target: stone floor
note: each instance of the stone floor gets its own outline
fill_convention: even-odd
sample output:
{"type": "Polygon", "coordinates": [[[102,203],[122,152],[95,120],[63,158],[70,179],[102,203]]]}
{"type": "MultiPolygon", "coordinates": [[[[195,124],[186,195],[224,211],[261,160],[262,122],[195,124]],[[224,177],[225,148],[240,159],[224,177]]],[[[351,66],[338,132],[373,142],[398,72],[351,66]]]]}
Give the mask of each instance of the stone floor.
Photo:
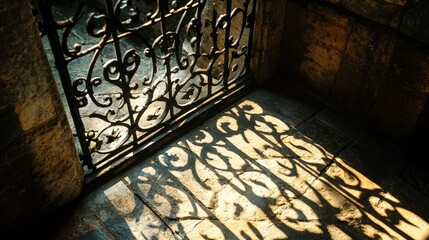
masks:
{"type": "Polygon", "coordinates": [[[429,194],[416,186],[410,179],[406,156],[401,149],[379,137],[365,131],[346,118],[315,102],[294,88],[282,95],[265,88],[260,88],[240,100],[196,129],[131,168],[52,216],[26,235],[47,239],[342,239],[429,239],[429,194]]]}

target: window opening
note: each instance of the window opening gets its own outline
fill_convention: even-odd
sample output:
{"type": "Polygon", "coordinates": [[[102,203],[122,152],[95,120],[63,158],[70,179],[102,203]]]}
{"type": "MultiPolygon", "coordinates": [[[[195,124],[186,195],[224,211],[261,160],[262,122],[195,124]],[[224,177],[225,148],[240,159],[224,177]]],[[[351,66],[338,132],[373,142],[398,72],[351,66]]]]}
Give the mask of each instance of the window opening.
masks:
{"type": "Polygon", "coordinates": [[[174,0],[92,0],[80,1],[62,0],[58,1],[46,0],[36,0],[37,13],[41,33],[49,39],[48,57],[53,59],[62,88],[69,115],[86,175],[90,175],[103,170],[141,152],[148,147],[200,114],[206,108],[223,101],[229,96],[248,85],[250,81],[250,66],[255,0],[174,0]]]}

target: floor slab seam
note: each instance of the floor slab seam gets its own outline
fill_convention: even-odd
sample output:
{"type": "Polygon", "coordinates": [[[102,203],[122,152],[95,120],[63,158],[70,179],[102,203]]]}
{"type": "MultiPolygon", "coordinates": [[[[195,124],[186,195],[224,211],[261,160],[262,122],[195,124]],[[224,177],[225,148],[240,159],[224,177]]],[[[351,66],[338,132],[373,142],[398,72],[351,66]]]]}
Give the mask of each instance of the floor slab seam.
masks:
{"type": "MultiPolygon", "coordinates": [[[[349,140],[354,143],[358,143],[359,141],[355,138],[358,138],[358,136],[352,136],[350,135],[355,133],[347,133],[344,131],[351,131],[348,129],[343,129],[341,130],[331,124],[322,117],[318,115],[323,115],[324,110],[329,111],[333,111],[329,108],[325,108],[321,111],[319,111],[315,116],[314,114],[314,119],[322,124],[327,127],[331,129],[336,133],[342,137],[349,140]]],[[[370,133],[365,132],[363,128],[362,130],[361,127],[356,125],[355,123],[349,123],[349,121],[341,116],[335,117],[337,119],[339,118],[338,122],[341,122],[341,124],[348,125],[350,124],[352,126],[349,128],[358,129],[359,134],[367,135],[370,133]]],[[[334,115],[337,113],[333,112],[331,113],[334,115]]]]}
{"type": "MultiPolygon", "coordinates": [[[[204,220],[202,220],[196,224],[192,227],[193,228],[189,230],[188,233],[188,234],[192,234],[190,233],[195,229],[197,229],[197,226],[201,224],[201,222],[202,224],[204,220]]],[[[214,221],[216,221],[215,219],[214,221]]]]}
{"type": "MultiPolygon", "coordinates": [[[[161,213],[157,211],[155,206],[152,206],[152,204],[144,199],[144,196],[141,196],[138,191],[133,188],[133,186],[127,184],[125,180],[122,180],[131,190],[137,197],[141,201],[160,219],[169,229],[173,234],[174,236],[178,235],[182,240],[187,238],[181,235],[179,231],[175,231],[170,225],[170,222],[174,222],[174,221],[178,222],[188,220],[199,220],[203,221],[206,220],[215,221],[219,219],[214,212],[217,207],[217,203],[213,210],[206,207],[195,195],[192,191],[191,191],[179,181],[176,184],[187,194],[191,197],[193,201],[198,203],[203,210],[210,216],[206,217],[191,217],[193,216],[185,217],[180,217],[174,218],[166,216],[164,217],[161,213]]],[[[173,175],[169,169],[165,169],[163,172],[173,179],[177,177],[173,175]]],[[[159,161],[154,161],[154,163],[157,167],[161,169],[166,168],[157,162],[159,161]]],[[[229,180],[228,182],[240,175],[244,173],[244,170],[229,180]]],[[[223,188],[215,193],[216,196],[223,188]]],[[[189,148],[188,150],[192,152],[189,148]]]]}
{"type": "MultiPolygon", "coordinates": [[[[222,188],[221,188],[215,192],[213,192],[214,198],[216,199],[214,207],[210,208],[208,208],[185,186],[181,185],[189,194],[205,208],[207,208],[210,213],[217,217],[215,214],[216,210],[218,207],[218,203],[217,198],[218,200],[218,194],[228,187],[233,180],[239,178],[241,175],[246,173],[249,169],[253,167],[253,160],[249,157],[247,156],[246,158],[242,158],[242,159],[247,165],[246,167],[242,169],[238,172],[234,172],[232,177],[226,182],[222,185],[222,188]]],[[[191,149],[187,148],[187,152],[189,155],[189,153],[193,154],[196,158],[200,158],[202,157],[196,155],[191,149]]],[[[228,139],[224,139],[224,140],[227,145],[228,141],[230,143],[228,139]]],[[[168,172],[169,174],[174,176],[169,170],[168,172]]],[[[216,220],[214,219],[209,219],[212,220],[216,220]]]]}
{"type": "MultiPolygon", "coordinates": [[[[97,229],[108,236],[109,238],[113,237],[113,239],[111,240],[121,240],[117,238],[115,233],[111,231],[108,225],[104,223],[102,219],[94,212],[89,207],[88,210],[94,219],[95,218],[98,222],[98,224],[102,225],[102,229],[97,229]]],[[[84,220],[85,222],[85,218],[83,218],[84,220]]]]}
{"type": "Polygon", "coordinates": [[[324,110],[324,107],[322,107],[322,108],[318,110],[311,115],[301,121],[300,123],[296,124],[296,126],[293,126],[297,129],[298,131],[298,129],[301,125],[314,118],[316,118],[317,115],[324,110]]]}
{"type": "MultiPolygon", "coordinates": [[[[214,212],[210,209],[196,197],[194,193],[180,182],[179,180],[177,183],[180,187],[185,192],[191,196],[194,201],[199,203],[200,205],[207,214],[208,212],[210,216],[211,215],[215,216],[214,212]]],[[[174,176],[168,168],[165,172],[171,177],[173,178],[177,178],[178,177],[174,176]]],[[[217,195],[223,188],[216,192],[214,192],[214,196],[217,200],[217,195]]],[[[229,182],[230,182],[237,176],[233,175],[235,176],[230,179],[229,179],[225,186],[227,186],[229,182]]],[[[155,163],[158,167],[162,168],[165,166],[160,165],[156,160],[155,163]]],[[[186,152],[190,153],[189,152],[195,155],[192,151],[191,149],[187,149],[188,151],[186,152]]],[[[192,217],[185,219],[187,217],[181,219],[184,220],[188,220],[192,219],[192,217]]],[[[214,211],[217,207],[217,201],[215,205],[213,208],[214,211]]],[[[205,220],[203,219],[193,218],[195,219],[193,220],[205,220]]],[[[239,175],[245,172],[244,171],[238,174],[239,175]]],[[[197,156],[196,156],[196,157],[200,158],[197,156]]]]}
{"type": "Polygon", "coordinates": [[[329,157],[327,158],[331,160],[330,161],[320,172],[319,177],[326,173],[326,172],[332,165],[335,161],[336,158],[339,157],[340,154],[349,148],[354,146],[355,144],[354,142],[349,145],[346,145],[340,149],[330,158],[329,157]]]}
{"type": "Polygon", "coordinates": [[[177,235],[183,240],[183,239],[184,238],[171,228],[171,227],[165,220],[162,216],[161,213],[158,212],[154,206],[144,199],[144,196],[142,196],[129,184],[123,179],[122,178],[122,183],[124,183],[127,187],[135,196],[138,200],[142,202],[142,204],[149,208],[150,211],[167,227],[173,235],[174,237],[178,237],[175,235],[177,235]]]}
{"type": "Polygon", "coordinates": [[[307,183],[307,186],[301,194],[293,197],[292,199],[291,197],[291,206],[289,207],[293,207],[295,201],[304,196],[311,187],[313,183],[314,183],[322,177],[329,169],[334,163],[336,163],[335,159],[339,156],[341,152],[345,151],[347,148],[351,146],[352,145],[347,145],[337,152],[333,157],[334,158],[328,159],[330,160],[326,165],[326,166],[321,169],[318,175],[314,177],[310,183],[307,183]]]}

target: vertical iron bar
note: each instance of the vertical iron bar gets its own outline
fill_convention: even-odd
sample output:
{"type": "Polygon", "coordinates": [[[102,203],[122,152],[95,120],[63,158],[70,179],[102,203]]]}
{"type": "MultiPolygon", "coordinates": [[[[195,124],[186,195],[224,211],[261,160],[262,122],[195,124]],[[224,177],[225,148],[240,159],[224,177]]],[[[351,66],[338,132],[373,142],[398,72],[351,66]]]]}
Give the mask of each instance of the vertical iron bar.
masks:
{"type": "Polygon", "coordinates": [[[246,59],[246,74],[250,72],[251,62],[253,46],[253,41],[254,35],[253,37],[254,32],[254,28],[256,15],[256,9],[257,3],[256,5],[257,0],[252,0],[252,11],[248,17],[250,17],[250,21],[248,18],[247,20],[249,24],[250,30],[248,42],[248,55],[246,59]]]}
{"type": "Polygon", "coordinates": [[[226,3],[227,4],[226,9],[226,19],[225,19],[227,26],[225,30],[225,42],[224,65],[223,80],[224,88],[227,89],[228,87],[228,81],[230,73],[229,70],[229,56],[230,40],[229,42],[230,36],[231,20],[231,16],[232,0],[227,0],[226,3]]]}
{"type": "Polygon", "coordinates": [[[72,99],[71,94],[73,91],[70,75],[68,71],[67,63],[61,50],[61,44],[59,38],[57,34],[56,26],[54,22],[54,18],[52,14],[52,3],[50,0],[46,1],[41,0],[37,0],[37,2],[43,22],[45,32],[49,40],[55,60],[55,65],[58,71],[63,87],[66,92],[65,96],[71,112],[72,117],[76,130],[78,138],[83,154],[83,159],[82,159],[89,169],[93,170],[94,166],[89,149],[88,143],[85,136],[85,129],[82,121],[80,117],[79,109],[76,105],[74,99],[72,99]]]}
{"type": "MultiPolygon", "coordinates": [[[[112,25],[111,32],[116,56],[121,80],[121,88],[123,92],[124,101],[127,106],[127,110],[129,114],[130,118],[130,123],[133,139],[133,145],[137,147],[137,137],[134,126],[136,125],[134,117],[134,112],[131,105],[130,98],[131,91],[129,85],[127,81],[123,62],[119,40],[118,36],[117,31],[112,25]]],[[[114,19],[115,17],[114,13],[115,9],[114,4],[113,6],[112,0],[105,0],[108,14],[110,19],[114,19]]],[[[119,4],[121,3],[116,3],[119,4]]],[[[120,16],[115,16],[118,17],[120,16]]]]}
{"type": "MultiPolygon", "coordinates": [[[[197,40],[196,41],[197,43],[195,47],[195,52],[196,54],[195,59],[196,63],[201,56],[202,56],[201,51],[201,46],[202,35],[201,33],[203,30],[204,23],[202,21],[202,13],[204,9],[206,6],[207,0],[201,0],[203,1],[198,1],[198,4],[196,12],[196,18],[199,22],[200,23],[200,27],[197,32],[196,35],[197,40]]],[[[212,93],[212,84],[213,80],[212,79],[211,72],[207,70],[208,84],[208,91],[207,95],[210,96],[212,93]]],[[[193,69],[192,67],[191,72],[193,69]]]]}
{"type": "Polygon", "coordinates": [[[167,81],[168,85],[168,89],[169,101],[168,106],[170,113],[170,117],[173,118],[174,114],[174,104],[172,103],[173,99],[173,84],[171,78],[171,71],[170,60],[171,60],[169,55],[168,38],[166,24],[166,20],[165,15],[167,14],[168,10],[168,0],[159,0],[159,8],[161,16],[161,33],[163,37],[162,44],[161,43],[162,52],[165,54],[164,65],[165,63],[167,81]]]}
{"type": "MultiPolygon", "coordinates": [[[[194,69],[199,57],[206,57],[213,62],[223,63],[223,72],[221,78],[216,80],[216,86],[219,86],[221,91],[216,90],[213,95],[213,85],[212,66],[207,71],[208,79],[207,101],[203,101],[194,109],[204,108],[206,104],[218,97],[228,95],[236,86],[229,81],[230,75],[230,63],[236,59],[229,55],[231,50],[235,50],[236,46],[231,46],[230,35],[234,33],[231,14],[233,11],[232,0],[222,1],[218,3],[223,5],[219,8],[213,5],[212,22],[212,34],[213,46],[210,53],[201,54],[201,44],[211,44],[202,42],[202,28],[196,32],[195,63],[190,69],[192,75],[201,73],[194,69]],[[217,45],[222,39],[218,33],[224,31],[224,47],[217,45]],[[218,14],[219,9],[226,11],[218,14]],[[225,59],[221,59],[223,53],[225,59]]],[[[124,156],[130,151],[134,151],[135,147],[139,146],[144,149],[140,144],[145,144],[148,138],[144,139],[147,134],[152,139],[152,130],[139,129],[139,123],[135,117],[132,105],[132,99],[130,86],[132,75],[127,75],[126,63],[127,59],[123,59],[125,46],[121,44],[125,35],[121,35],[120,25],[120,0],[104,0],[105,7],[102,12],[108,10],[105,25],[106,41],[102,44],[113,44],[117,65],[120,76],[120,87],[123,92],[123,104],[126,104],[130,119],[129,138],[126,147],[109,152],[101,162],[112,161],[124,156]]],[[[75,98],[75,93],[67,59],[62,45],[67,43],[60,38],[62,28],[56,24],[52,11],[52,0],[36,0],[40,8],[41,15],[46,27],[46,32],[52,48],[56,66],[66,93],[66,97],[77,132],[77,136],[83,152],[83,164],[92,170],[98,169],[100,162],[95,163],[97,155],[92,156],[81,115],[81,109],[75,98]]],[[[156,124],[153,131],[158,131],[160,127],[167,126],[159,133],[166,134],[170,131],[169,127],[174,127],[178,116],[174,116],[175,105],[178,105],[177,109],[183,110],[178,121],[182,121],[182,115],[195,117],[196,112],[188,111],[188,106],[181,106],[176,103],[172,69],[175,63],[171,58],[176,48],[184,39],[178,37],[179,29],[174,33],[168,30],[168,20],[174,19],[173,15],[185,10],[169,10],[169,0],[157,0],[152,4],[157,4],[158,12],[153,18],[150,27],[160,24],[161,38],[149,48],[155,51],[160,47],[162,57],[154,56],[163,61],[166,75],[159,79],[167,84],[167,92],[163,97],[168,98],[165,112],[171,116],[168,120],[156,124]]],[[[257,0],[245,0],[244,10],[248,28],[249,38],[247,39],[248,49],[242,56],[240,51],[237,57],[244,57],[245,71],[239,73],[239,77],[249,74],[253,47],[254,22],[256,15],[257,0]]],[[[215,4],[214,1],[196,0],[191,7],[197,7],[196,16],[200,28],[205,25],[202,21],[206,4],[215,4]]],[[[92,61],[95,61],[102,48],[95,50],[92,61]]],[[[125,33],[130,35],[138,34],[139,28],[125,33]]],[[[181,26],[182,20],[180,20],[177,29],[181,26]]],[[[117,126],[113,122],[108,126],[117,126]]],[[[121,109],[125,109],[121,101],[121,109]]],[[[135,116],[141,117],[140,113],[135,116]]]]}

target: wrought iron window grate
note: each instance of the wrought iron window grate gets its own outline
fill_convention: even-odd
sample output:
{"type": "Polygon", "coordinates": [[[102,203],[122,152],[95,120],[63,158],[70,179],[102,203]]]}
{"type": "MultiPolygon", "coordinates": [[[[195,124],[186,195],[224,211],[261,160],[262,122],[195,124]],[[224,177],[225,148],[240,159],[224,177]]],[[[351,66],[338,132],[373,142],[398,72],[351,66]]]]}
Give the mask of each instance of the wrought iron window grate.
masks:
{"type": "Polygon", "coordinates": [[[37,0],[41,31],[48,37],[55,62],[70,110],[71,116],[81,150],[82,165],[87,175],[99,171],[140,152],[161,137],[166,135],[200,113],[203,108],[241,88],[250,81],[249,74],[255,4],[255,0],[177,0],[173,1],[161,0],[87,0],[83,1],[63,0],[59,1],[47,0],[37,0]]]}

